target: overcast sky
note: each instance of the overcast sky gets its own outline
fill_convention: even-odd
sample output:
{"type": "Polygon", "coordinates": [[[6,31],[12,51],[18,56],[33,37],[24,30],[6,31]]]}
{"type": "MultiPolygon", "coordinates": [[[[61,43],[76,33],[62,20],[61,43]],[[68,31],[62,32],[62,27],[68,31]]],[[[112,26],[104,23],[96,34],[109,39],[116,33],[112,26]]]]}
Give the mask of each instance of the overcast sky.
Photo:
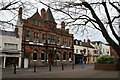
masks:
{"type": "MultiPolygon", "coordinates": [[[[88,34],[86,31],[82,37],[82,35],[80,31],[79,31],[76,33],[75,31],[71,31],[69,32],[74,34],[74,39],[82,40],[83,42],[84,39],[88,39],[88,38],[92,41],[101,41],[105,43],[106,43],[106,41],[99,31],[98,31],[94,29],[89,29],[89,30],[88,34]]],[[[8,19],[9,16],[9,20],[11,18],[13,18],[14,14],[10,14],[10,13],[6,11],[2,11],[0,14],[0,18],[4,20],[8,19]]],[[[29,16],[32,16],[36,11],[38,7],[39,13],[41,9],[44,8],[47,10],[48,7],[42,4],[38,3],[39,4],[35,4],[36,7],[37,8],[31,11],[28,12],[30,12],[29,16]]],[[[54,13],[54,12],[52,9],[53,12],[52,12],[55,19],[59,19],[57,18],[60,17],[60,16],[62,13],[57,14],[59,13],[54,13]]],[[[56,21],[58,25],[57,27],[60,27],[60,22],[64,20],[56,20],[56,21]]],[[[12,26],[8,26],[7,30],[12,30],[15,29],[10,27],[12,26]]],[[[25,17],[25,19],[29,17],[27,16],[23,16],[24,19],[25,17]]],[[[44,0],[42,1],[46,1],[46,2],[48,1],[44,0]]],[[[74,1],[78,1],[80,0],[76,0],[74,1]]],[[[16,22],[15,20],[14,23],[16,22]]],[[[49,1],[51,0],[47,0],[49,1]]],[[[64,16],[63,14],[62,16],[64,16]]],[[[24,15],[24,12],[23,13],[24,15]]],[[[17,13],[16,14],[17,16],[17,13]]],[[[16,18],[17,20],[17,17],[16,18]]]]}

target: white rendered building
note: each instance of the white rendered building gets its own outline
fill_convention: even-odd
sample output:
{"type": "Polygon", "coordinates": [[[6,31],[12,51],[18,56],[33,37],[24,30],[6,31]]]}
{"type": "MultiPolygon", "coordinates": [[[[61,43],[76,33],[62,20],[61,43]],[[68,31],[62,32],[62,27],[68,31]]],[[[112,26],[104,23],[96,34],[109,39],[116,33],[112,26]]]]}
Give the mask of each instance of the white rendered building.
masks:
{"type": "Polygon", "coordinates": [[[8,31],[0,30],[0,54],[1,60],[0,65],[3,69],[4,68],[8,66],[11,66],[15,63],[18,68],[22,67],[21,66],[21,52],[22,54],[21,49],[21,40],[17,32],[18,32],[18,31],[17,27],[15,31],[8,31]]]}

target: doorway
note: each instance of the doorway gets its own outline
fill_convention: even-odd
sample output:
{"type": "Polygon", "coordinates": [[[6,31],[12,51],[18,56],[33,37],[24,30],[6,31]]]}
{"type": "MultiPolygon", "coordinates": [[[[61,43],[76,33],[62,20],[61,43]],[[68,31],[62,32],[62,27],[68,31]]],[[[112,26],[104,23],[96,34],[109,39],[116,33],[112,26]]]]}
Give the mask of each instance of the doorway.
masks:
{"type": "Polygon", "coordinates": [[[13,65],[15,63],[18,67],[18,62],[19,58],[15,57],[6,57],[6,67],[9,67],[13,65]]]}
{"type": "Polygon", "coordinates": [[[53,53],[49,53],[48,56],[48,62],[50,65],[50,62],[52,66],[54,62],[54,54],[53,53]]]}

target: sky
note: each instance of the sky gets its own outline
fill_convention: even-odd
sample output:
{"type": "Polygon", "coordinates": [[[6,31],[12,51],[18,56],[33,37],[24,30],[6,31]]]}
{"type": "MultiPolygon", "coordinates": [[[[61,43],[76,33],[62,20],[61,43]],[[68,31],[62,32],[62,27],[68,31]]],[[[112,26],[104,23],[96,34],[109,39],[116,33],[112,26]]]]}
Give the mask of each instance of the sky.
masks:
{"type": "MultiPolygon", "coordinates": [[[[107,43],[103,36],[102,35],[98,30],[94,29],[89,29],[89,32],[85,32],[83,36],[81,32],[82,31],[78,31],[77,33],[74,31],[70,30],[70,33],[74,34],[74,39],[82,40],[83,41],[85,39],[90,39],[92,41],[101,41],[105,43],[107,43]]],[[[29,18],[30,15],[31,17],[36,11],[38,7],[38,9],[39,13],[41,9],[44,8],[47,10],[48,7],[42,4],[38,3],[34,5],[37,7],[31,10],[32,11],[27,11],[30,13],[28,14],[29,16],[23,16],[23,18],[27,19],[25,18],[29,18]]],[[[6,20],[6,18],[7,20],[9,16],[9,20],[10,19],[14,18],[12,17],[15,16],[14,14],[11,14],[7,11],[2,11],[0,14],[0,19],[6,20]]],[[[65,14],[59,13],[59,14],[54,12],[51,8],[52,12],[52,13],[56,21],[58,29],[60,26],[61,21],[62,21],[65,19],[61,20],[57,20],[58,18],[64,15],[65,14]]],[[[12,29],[11,26],[8,25],[7,28],[8,26],[7,30],[14,30],[14,26],[12,29]]],[[[16,12],[16,14],[15,21],[12,22],[15,23],[16,23],[17,17],[18,12],[17,14],[16,12]]],[[[41,0],[44,1],[47,3],[47,1],[45,0],[41,0]]],[[[80,0],[75,0],[76,2],[80,0]]],[[[23,13],[24,15],[24,11],[23,9],[23,13]]],[[[66,27],[69,28],[69,26],[66,27]]],[[[51,0],[47,0],[49,1],[51,0]]],[[[65,0],[67,1],[69,0],[65,0]]],[[[111,36],[111,33],[110,34],[111,36]]]]}

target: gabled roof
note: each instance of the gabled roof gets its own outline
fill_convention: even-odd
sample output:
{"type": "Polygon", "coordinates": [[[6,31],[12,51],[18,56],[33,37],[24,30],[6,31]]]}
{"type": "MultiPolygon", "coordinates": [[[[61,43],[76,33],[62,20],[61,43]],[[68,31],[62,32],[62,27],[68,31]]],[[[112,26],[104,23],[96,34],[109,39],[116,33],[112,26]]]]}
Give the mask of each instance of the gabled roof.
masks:
{"type": "Polygon", "coordinates": [[[74,45],[80,45],[80,41],[81,42],[83,41],[75,39],[74,41],[74,45]],[[79,44],[76,44],[76,40],[77,42],[79,44]]]}
{"type": "Polygon", "coordinates": [[[49,7],[45,15],[44,20],[45,21],[54,22],[55,24],[55,21],[51,11],[49,7]]]}
{"type": "Polygon", "coordinates": [[[41,17],[39,13],[38,12],[38,8],[35,14],[34,14],[29,18],[27,19],[32,19],[32,18],[36,19],[41,20],[41,17]]]}
{"type": "Polygon", "coordinates": [[[99,41],[93,41],[90,43],[94,44],[99,43],[97,44],[102,43],[104,42],[99,41]]]}
{"type": "Polygon", "coordinates": [[[81,46],[92,48],[95,48],[93,46],[87,43],[82,42],[82,45],[81,46]]]}
{"type": "Polygon", "coordinates": [[[84,42],[83,42],[80,40],[75,39],[74,41],[74,45],[82,46],[85,47],[94,48],[91,44],[84,42]],[[76,41],[78,41],[78,44],[76,44],[76,41]]]}

